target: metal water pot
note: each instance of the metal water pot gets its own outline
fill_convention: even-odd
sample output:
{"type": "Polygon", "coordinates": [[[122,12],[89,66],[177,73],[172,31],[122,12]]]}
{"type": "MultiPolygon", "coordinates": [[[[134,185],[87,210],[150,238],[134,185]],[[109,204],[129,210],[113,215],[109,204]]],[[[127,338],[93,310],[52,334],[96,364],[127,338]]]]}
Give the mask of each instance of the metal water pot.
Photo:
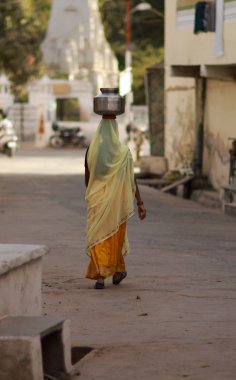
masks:
{"type": "Polygon", "coordinates": [[[101,94],[100,94],[94,98],[94,111],[96,114],[103,115],[119,115],[124,113],[125,111],[125,98],[120,96],[118,88],[100,88],[101,94]]]}

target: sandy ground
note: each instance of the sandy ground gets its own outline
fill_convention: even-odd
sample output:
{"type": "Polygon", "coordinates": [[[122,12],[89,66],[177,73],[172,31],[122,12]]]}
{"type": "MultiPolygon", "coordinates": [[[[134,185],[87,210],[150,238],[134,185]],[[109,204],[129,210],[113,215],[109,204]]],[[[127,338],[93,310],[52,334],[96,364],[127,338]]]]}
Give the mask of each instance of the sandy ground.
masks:
{"type": "Polygon", "coordinates": [[[83,159],[84,151],[72,150],[59,151],[23,149],[12,159],[0,155],[0,243],[47,244],[51,251],[43,260],[43,314],[64,316],[71,320],[72,346],[88,346],[95,349],[77,364],[75,380],[134,380],[174,380],[186,378],[193,380],[235,380],[236,373],[236,218],[224,215],[221,211],[204,208],[193,202],[161,193],[151,188],[142,187],[141,191],[148,213],[147,219],[141,223],[136,216],[129,220],[128,232],[132,251],[126,260],[128,276],[120,286],[114,287],[108,279],[105,290],[93,290],[93,282],[84,278],[89,257],[84,254],[85,240],[86,207],[84,199],[83,159]]]}

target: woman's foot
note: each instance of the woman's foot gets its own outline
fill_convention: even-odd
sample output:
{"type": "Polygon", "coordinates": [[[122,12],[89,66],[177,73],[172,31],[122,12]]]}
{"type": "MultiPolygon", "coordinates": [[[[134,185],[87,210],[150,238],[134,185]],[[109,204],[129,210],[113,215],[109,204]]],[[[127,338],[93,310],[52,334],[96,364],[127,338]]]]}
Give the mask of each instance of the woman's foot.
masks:
{"type": "Polygon", "coordinates": [[[118,285],[127,275],[127,272],[116,272],[113,277],[113,283],[114,285],[118,285]]]}
{"type": "Polygon", "coordinates": [[[105,285],[104,284],[104,278],[102,277],[100,278],[99,278],[95,284],[94,288],[97,289],[103,289],[105,285]]]}

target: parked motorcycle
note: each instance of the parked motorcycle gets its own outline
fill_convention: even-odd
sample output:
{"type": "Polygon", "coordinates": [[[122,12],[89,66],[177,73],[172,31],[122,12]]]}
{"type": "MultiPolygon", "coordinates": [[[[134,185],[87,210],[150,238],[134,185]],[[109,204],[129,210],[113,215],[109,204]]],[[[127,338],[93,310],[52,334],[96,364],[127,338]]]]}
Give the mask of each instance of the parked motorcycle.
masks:
{"type": "Polygon", "coordinates": [[[6,116],[2,114],[3,118],[0,122],[0,152],[1,152],[8,155],[8,157],[12,157],[14,154],[17,148],[18,142],[18,138],[14,129],[12,123],[6,116]]]}
{"type": "Polygon", "coordinates": [[[51,146],[54,148],[61,148],[67,145],[71,145],[83,148],[87,147],[86,146],[85,141],[85,137],[81,129],[82,128],[69,128],[61,126],[60,125],[59,127],[57,123],[53,123],[52,128],[54,130],[54,134],[51,136],[49,141],[51,146]]]}

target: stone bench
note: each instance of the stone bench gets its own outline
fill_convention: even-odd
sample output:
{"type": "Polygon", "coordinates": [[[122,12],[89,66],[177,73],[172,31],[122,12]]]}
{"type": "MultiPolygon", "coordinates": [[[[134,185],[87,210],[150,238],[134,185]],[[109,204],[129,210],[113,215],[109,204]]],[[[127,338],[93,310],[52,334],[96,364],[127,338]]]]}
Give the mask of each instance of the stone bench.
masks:
{"type": "Polygon", "coordinates": [[[44,374],[52,376],[59,376],[56,378],[65,379],[70,378],[69,374],[72,368],[71,361],[71,355],[70,334],[69,321],[58,317],[53,317],[46,316],[42,317],[6,317],[0,321],[0,380],[44,380],[44,374]]]}
{"type": "Polygon", "coordinates": [[[48,248],[44,246],[30,245],[0,244],[0,318],[5,315],[17,316],[26,316],[41,315],[41,293],[42,271],[42,256],[48,252],[48,248]]]}
{"type": "Polygon", "coordinates": [[[162,179],[154,178],[137,178],[137,181],[139,185],[144,185],[152,187],[159,189],[161,189],[163,187],[168,185],[170,183],[167,181],[162,179]]]}

